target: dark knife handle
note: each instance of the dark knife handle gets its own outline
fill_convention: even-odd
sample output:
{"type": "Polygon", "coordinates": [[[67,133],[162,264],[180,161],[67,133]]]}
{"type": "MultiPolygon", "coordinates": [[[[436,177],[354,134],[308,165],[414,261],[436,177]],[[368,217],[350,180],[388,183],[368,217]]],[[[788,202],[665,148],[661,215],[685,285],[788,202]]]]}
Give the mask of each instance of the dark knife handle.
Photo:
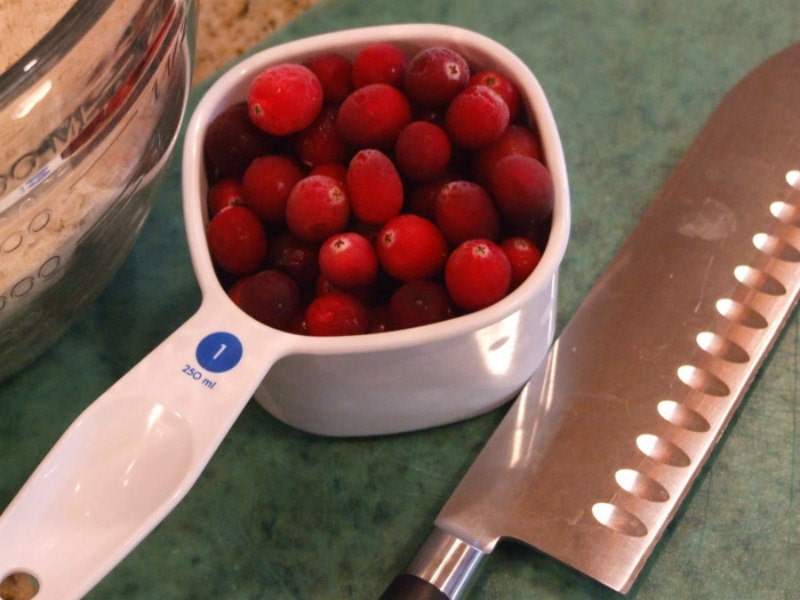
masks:
{"type": "Polygon", "coordinates": [[[446,594],[429,582],[414,575],[406,574],[401,574],[394,578],[394,579],[381,596],[379,600],[450,600],[446,594]]]}
{"type": "Polygon", "coordinates": [[[458,537],[439,528],[435,527],[418,551],[414,559],[405,572],[395,577],[379,600],[458,600],[467,592],[486,553],[458,537]]]}

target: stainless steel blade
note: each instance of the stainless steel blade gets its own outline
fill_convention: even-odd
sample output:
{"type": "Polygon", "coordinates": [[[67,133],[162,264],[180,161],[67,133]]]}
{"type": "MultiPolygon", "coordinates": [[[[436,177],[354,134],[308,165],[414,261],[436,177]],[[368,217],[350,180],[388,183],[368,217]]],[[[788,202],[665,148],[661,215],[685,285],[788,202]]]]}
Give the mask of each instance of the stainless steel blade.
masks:
{"type": "Polygon", "coordinates": [[[503,538],[512,538],[533,546],[617,590],[627,592],[725,428],[798,299],[800,286],[800,49],[799,42],[760,65],[727,94],[610,265],[557,340],[543,369],[530,381],[436,519],[436,527],[406,573],[394,581],[383,598],[458,598],[483,557],[503,538]]]}

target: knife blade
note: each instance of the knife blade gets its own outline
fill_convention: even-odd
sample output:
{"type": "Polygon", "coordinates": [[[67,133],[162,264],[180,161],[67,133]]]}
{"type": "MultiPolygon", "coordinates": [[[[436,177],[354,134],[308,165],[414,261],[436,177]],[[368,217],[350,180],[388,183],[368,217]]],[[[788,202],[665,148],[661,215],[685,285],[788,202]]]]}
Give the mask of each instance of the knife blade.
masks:
{"type": "Polygon", "coordinates": [[[465,595],[481,564],[502,539],[525,543],[620,592],[628,592],[723,432],[800,297],[800,43],[795,43],[752,70],[725,95],[617,254],[554,343],[543,366],[531,378],[437,516],[432,531],[408,567],[389,584],[381,599],[456,599],[465,595]]]}

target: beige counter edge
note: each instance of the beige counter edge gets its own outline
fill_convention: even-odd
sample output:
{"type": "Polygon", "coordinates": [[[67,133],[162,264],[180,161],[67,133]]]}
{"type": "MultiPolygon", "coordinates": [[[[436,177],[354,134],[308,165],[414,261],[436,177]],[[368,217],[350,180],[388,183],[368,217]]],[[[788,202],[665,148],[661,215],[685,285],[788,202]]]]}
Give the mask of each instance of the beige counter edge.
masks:
{"type": "Polygon", "coordinates": [[[200,82],[256,44],[269,34],[287,23],[315,4],[319,0],[198,0],[198,21],[194,83],[200,82]]]}

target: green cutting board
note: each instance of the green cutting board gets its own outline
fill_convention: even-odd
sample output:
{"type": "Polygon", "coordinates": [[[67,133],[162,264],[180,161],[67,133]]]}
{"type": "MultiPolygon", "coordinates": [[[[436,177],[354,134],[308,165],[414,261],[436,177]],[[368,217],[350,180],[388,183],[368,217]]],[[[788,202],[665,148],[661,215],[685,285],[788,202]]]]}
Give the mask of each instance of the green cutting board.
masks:
{"type": "MultiPolygon", "coordinates": [[[[490,35],[517,52],[542,82],[560,127],[571,182],[574,230],[560,276],[559,324],[567,321],[724,92],[752,67],[800,36],[800,11],[795,0],[668,2],[642,0],[569,2],[552,0],[381,2],[322,0],[319,5],[262,43],[261,47],[336,29],[395,22],[435,22],[459,25],[490,35]]],[[[471,421],[428,431],[371,439],[330,439],[311,436],[284,426],[251,402],[186,500],[88,596],[92,599],[161,600],[211,599],[375,599],[395,574],[406,565],[429,530],[436,513],[502,415],[502,409],[471,421]]],[[[731,425],[629,596],[638,600],[684,598],[790,599],[800,596],[800,386],[797,375],[798,321],[793,317],[731,425]]],[[[0,508],[8,503],[48,449],[79,412],[193,313],[199,301],[183,233],[177,160],[172,164],[154,209],[131,256],[103,296],[51,351],[29,368],[0,384],[0,508]]],[[[528,547],[507,543],[493,552],[472,593],[474,599],[604,599],[619,595],[528,547]]],[[[192,106],[209,85],[194,90],[192,106]]]]}

